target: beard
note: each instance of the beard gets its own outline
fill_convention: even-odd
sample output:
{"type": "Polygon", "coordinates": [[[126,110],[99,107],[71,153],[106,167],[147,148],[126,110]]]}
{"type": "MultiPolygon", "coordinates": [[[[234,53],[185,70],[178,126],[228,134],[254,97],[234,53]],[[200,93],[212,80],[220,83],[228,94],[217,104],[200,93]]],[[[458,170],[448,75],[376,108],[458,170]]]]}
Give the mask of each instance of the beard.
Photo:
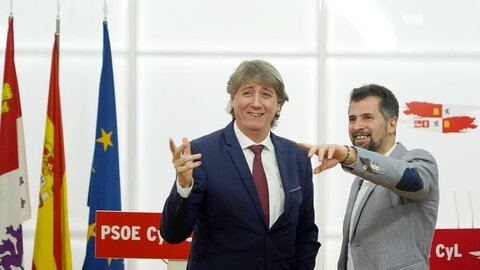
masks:
{"type": "Polygon", "coordinates": [[[367,150],[375,152],[379,152],[378,150],[382,147],[383,147],[387,134],[387,129],[385,125],[384,135],[379,138],[376,142],[373,138],[371,133],[369,134],[365,134],[360,132],[356,133],[353,133],[353,136],[352,143],[355,147],[356,146],[363,148],[367,150]],[[358,136],[367,136],[371,139],[366,144],[362,144],[356,143],[354,138],[358,136]]]}
{"type": "Polygon", "coordinates": [[[356,146],[363,148],[370,151],[377,152],[383,144],[384,140],[384,137],[383,137],[378,141],[377,142],[373,141],[372,137],[370,137],[371,140],[365,145],[363,145],[355,143],[355,141],[352,142],[353,145],[356,146]]]}

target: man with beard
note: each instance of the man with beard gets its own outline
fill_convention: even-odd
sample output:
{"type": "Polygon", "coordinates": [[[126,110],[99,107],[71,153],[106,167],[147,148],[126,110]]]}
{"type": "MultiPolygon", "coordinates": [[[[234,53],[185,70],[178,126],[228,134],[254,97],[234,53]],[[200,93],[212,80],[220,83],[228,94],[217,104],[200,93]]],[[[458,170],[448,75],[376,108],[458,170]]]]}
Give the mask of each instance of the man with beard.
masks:
{"type": "Polygon", "coordinates": [[[406,269],[411,270],[429,269],[429,254],[437,217],[439,201],[438,172],[436,161],[433,156],[423,149],[407,150],[405,146],[396,140],[396,131],[399,113],[398,101],[392,92],[383,86],[372,84],[353,89],[351,93],[349,111],[349,134],[353,146],[329,144],[323,144],[315,146],[304,144],[299,145],[309,151],[309,157],[318,154],[320,165],[314,169],[314,173],[319,173],[340,164],[343,170],[356,176],[352,186],[344,219],[342,248],[338,264],[338,270],[406,269]]]}

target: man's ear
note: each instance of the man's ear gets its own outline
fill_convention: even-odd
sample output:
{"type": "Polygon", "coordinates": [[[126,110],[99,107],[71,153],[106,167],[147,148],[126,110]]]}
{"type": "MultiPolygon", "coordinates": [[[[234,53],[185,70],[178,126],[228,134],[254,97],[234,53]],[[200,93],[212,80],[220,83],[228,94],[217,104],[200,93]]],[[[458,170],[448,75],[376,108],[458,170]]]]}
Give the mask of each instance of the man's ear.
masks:
{"type": "Polygon", "coordinates": [[[281,110],[284,103],[285,102],[278,102],[277,104],[276,113],[279,113],[281,110]]]}
{"type": "Polygon", "coordinates": [[[395,134],[397,126],[398,120],[398,118],[394,116],[390,118],[388,122],[388,132],[392,134],[395,134]]]}

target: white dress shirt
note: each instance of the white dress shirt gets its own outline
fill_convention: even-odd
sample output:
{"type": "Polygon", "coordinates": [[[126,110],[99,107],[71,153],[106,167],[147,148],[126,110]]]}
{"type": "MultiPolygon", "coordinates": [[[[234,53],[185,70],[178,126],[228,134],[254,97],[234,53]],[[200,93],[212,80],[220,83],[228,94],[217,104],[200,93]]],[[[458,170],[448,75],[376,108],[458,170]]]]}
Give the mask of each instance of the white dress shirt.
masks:
{"type": "MultiPolygon", "coordinates": [[[[279,170],[276,158],[274,146],[271,140],[270,132],[262,142],[258,143],[265,146],[261,154],[262,162],[267,179],[269,198],[269,219],[270,228],[284,211],[284,200],[285,196],[279,170]]],[[[234,127],[234,131],[237,138],[242,149],[250,170],[252,173],[253,167],[254,154],[248,147],[256,144],[241,131],[237,126],[235,121],[234,127]]],[[[182,188],[177,180],[176,187],[177,185],[177,191],[181,197],[186,198],[188,197],[193,187],[194,183],[188,188],[182,188]]]]}
{"type": "MultiPolygon", "coordinates": [[[[285,196],[279,170],[276,158],[274,146],[271,140],[270,131],[266,138],[258,144],[264,145],[264,148],[261,154],[262,162],[267,179],[269,198],[269,214],[270,218],[269,222],[270,228],[284,211],[284,200],[285,196]]],[[[237,138],[242,149],[251,172],[253,172],[253,166],[254,154],[248,147],[256,144],[241,131],[237,126],[235,121],[234,130],[237,138]]]]}

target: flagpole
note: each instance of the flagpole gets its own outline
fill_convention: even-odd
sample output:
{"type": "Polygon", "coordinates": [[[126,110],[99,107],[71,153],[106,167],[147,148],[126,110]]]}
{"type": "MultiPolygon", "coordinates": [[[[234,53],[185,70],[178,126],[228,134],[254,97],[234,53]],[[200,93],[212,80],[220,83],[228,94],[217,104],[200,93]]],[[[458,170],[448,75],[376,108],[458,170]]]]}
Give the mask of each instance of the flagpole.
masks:
{"type": "Polygon", "coordinates": [[[59,16],[60,12],[60,0],[57,0],[57,18],[61,17],[59,16]]]}
{"type": "Polygon", "coordinates": [[[13,15],[13,0],[10,0],[10,17],[14,16],[13,15]]]}
{"type": "Polygon", "coordinates": [[[60,0],[57,0],[57,8],[56,25],[56,35],[59,35],[60,33],[60,0]]]}
{"type": "MultiPolygon", "coordinates": [[[[60,39],[59,41],[60,31],[60,4],[59,0],[57,0],[57,8],[56,25],[56,30],[55,34],[56,38],[56,45],[59,49],[59,45],[60,39]]],[[[58,49],[58,53],[59,55],[59,51],[58,49]]]]}
{"type": "Polygon", "coordinates": [[[108,9],[108,5],[107,0],[104,0],[104,5],[103,9],[104,15],[104,22],[108,21],[107,20],[108,9]]]}
{"type": "Polygon", "coordinates": [[[57,36],[57,44],[55,45],[59,46],[59,42],[60,28],[60,18],[57,14],[56,23],[56,29],[55,36],[57,36]]]}

